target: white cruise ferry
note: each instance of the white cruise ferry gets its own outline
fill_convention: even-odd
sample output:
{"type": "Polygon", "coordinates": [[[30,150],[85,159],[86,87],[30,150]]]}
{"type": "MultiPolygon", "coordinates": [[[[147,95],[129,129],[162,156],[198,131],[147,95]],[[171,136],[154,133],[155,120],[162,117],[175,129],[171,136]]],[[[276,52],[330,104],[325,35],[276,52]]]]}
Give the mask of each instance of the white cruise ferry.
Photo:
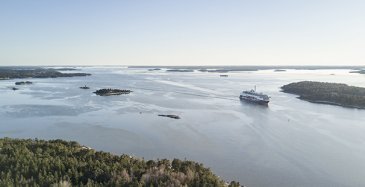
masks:
{"type": "Polygon", "coordinates": [[[264,104],[267,105],[269,103],[270,99],[271,98],[267,95],[262,93],[257,93],[256,90],[256,86],[254,90],[246,91],[242,91],[239,98],[246,101],[260,104],[264,104]]]}

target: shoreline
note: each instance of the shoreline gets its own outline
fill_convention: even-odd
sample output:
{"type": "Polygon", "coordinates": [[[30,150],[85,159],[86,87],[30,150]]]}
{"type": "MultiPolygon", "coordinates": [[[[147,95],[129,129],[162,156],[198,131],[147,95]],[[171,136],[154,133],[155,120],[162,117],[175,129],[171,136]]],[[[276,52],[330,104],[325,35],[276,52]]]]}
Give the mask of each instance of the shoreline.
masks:
{"type": "MultiPolygon", "coordinates": [[[[307,101],[313,103],[322,104],[326,104],[336,106],[338,106],[351,109],[360,109],[364,110],[365,108],[365,107],[362,107],[350,105],[343,105],[338,103],[327,101],[313,100],[302,98],[301,97],[301,96],[296,97],[299,98],[301,100],[307,101]]],[[[295,95],[297,95],[296,93],[295,95]]]]}
{"type": "Polygon", "coordinates": [[[350,105],[341,105],[343,104],[327,101],[314,100],[303,98],[300,94],[284,91],[285,90],[281,90],[281,92],[291,94],[296,95],[298,99],[312,103],[321,104],[325,104],[329,105],[342,107],[350,109],[358,109],[365,110],[365,107],[362,107],[350,105]]]}

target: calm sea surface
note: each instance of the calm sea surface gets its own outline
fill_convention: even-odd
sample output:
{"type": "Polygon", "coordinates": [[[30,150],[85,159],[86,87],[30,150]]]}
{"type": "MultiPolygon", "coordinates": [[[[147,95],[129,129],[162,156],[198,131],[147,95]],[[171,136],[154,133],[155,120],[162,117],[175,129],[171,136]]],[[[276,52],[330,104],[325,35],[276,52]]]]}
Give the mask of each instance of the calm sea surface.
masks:
{"type": "Polygon", "coordinates": [[[350,74],[348,70],[289,70],[285,72],[275,72],[271,70],[227,73],[230,77],[219,77],[218,73],[193,72],[185,73],[158,71],[149,71],[145,69],[130,69],[122,67],[81,67],[81,72],[93,73],[88,77],[37,79],[28,79],[33,85],[19,86],[20,90],[14,91],[10,89],[16,80],[0,80],[0,137],[74,140],[98,150],[108,151],[118,154],[124,153],[147,159],[166,158],[176,158],[193,160],[204,163],[225,180],[236,180],[248,186],[365,186],[365,110],[353,109],[336,106],[311,103],[297,99],[295,95],[280,92],[280,86],[293,82],[305,80],[346,83],[350,85],[365,87],[365,75],[350,74]],[[253,88],[256,84],[257,89],[271,96],[271,103],[266,107],[241,102],[238,98],[241,91],[253,88]],[[92,92],[97,89],[110,87],[134,90],[133,94],[107,97],[96,96],[92,92]],[[157,114],[175,114],[181,116],[180,120],[158,117],[157,114]],[[84,91],[78,87],[86,85],[92,88],[84,91]]]}

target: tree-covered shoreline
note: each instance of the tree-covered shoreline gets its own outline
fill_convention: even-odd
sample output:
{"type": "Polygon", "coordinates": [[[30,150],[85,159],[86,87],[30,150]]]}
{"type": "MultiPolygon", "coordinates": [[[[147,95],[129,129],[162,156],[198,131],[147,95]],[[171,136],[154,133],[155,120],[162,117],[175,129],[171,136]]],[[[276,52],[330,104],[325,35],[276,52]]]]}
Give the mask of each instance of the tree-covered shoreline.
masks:
{"type": "Polygon", "coordinates": [[[158,160],[151,160],[147,161],[126,155],[115,155],[106,152],[96,151],[72,141],[54,140],[44,141],[46,140],[17,139],[4,138],[0,140],[0,186],[57,186],[61,185],[72,186],[170,186],[239,186],[239,183],[233,182],[227,184],[217,176],[208,168],[206,168],[201,164],[191,161],[184,161],[177,159],[171,161],[166,159],[158,160]]]}
{"type": "Polygon", "coordinates": [[[37,67],[32,68],[26,67],[17,67],[19,68],[13,67],[0,67],[0,80],[3,79],[27,78],[47,78],[68,77],[85,76],[89,76],[92,74],[84,73],[62,73],[57,70],[53,69],[48,69],[37,67]]]}
{"type": "Polygon", "coordinates": [[[349,86],[345,84],[335,83],[320,82],[306,81],[291,83],[281,87],[283,92],[290,93],[298,95],[300,99],[316,103],[328,104],[341,106],[345,107],[354,108],[365,109],[365,88],[352,86],[349,86]]]}
{"type": "Polygon", "coordinates": [[[363,69],[361,70],[350,71],[350,73],[356,73],[361,74],[365,74],[365,70],[363,69]]]}

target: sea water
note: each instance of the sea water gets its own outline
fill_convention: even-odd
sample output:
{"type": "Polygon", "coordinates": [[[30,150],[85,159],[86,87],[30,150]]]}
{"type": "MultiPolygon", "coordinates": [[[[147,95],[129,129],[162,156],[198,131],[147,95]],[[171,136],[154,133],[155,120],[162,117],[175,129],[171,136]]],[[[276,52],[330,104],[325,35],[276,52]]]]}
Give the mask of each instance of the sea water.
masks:
{"type": "Polygon", "coordinates": [[[365,110],[347,108],[329,105],[312,103],[298,99],[296,95],[281,92],[280,87],[288,83],[306,80],[345,83],[351,85],[365,87],[365,75],[351,73],[347,70],[288,70],[284,72],[276,72],[272,70],[232,72],[226,73],[229,77],[220,77],[218,73],[198,72],[168,72],[164,70],[152,71],[142,68],[110,67],[79,67],[81,72],[89,73],[93,76],[65,78],[27,79],[32,85],[17,86],[19,90],[10,90],[18,79],[0,81],[0,137],[74,140],[97,150],[107,151],[117,154],[127,154],[145,159],[176,158],[192,160],[203,163],[224,180],[236,180],[247,186],[365,186],[365,110]],[[268,107],[242,102],[237,98],[242,90],[249,90],[255,87],[260,91],[270,96],[271,100],[268,107]],[[133,93],[126,95],[102,97],[91,93],[100,88],[110,88],[131,89],[133,93]],[[158,114],[169,114],[180,115],[180,120],[157,116],[158,114]],[[90,86],[90,90],[78,89],[85,85],[90,86]]]}

